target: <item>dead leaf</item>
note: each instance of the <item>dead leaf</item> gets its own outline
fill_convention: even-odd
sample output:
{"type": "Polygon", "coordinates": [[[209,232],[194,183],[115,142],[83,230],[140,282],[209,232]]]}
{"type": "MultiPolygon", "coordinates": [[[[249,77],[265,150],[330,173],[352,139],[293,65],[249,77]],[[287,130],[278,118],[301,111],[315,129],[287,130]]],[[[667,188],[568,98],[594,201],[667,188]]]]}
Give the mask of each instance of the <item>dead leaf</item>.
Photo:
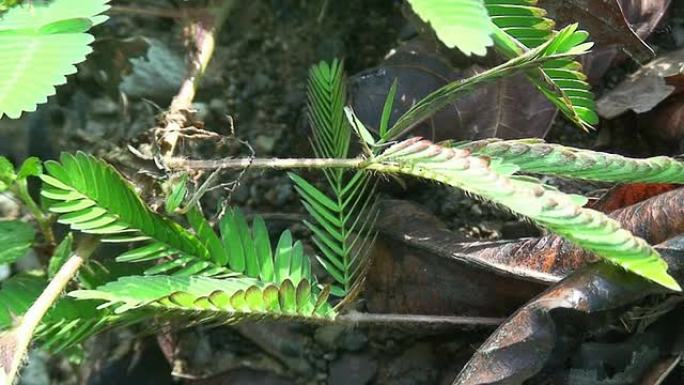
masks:
{"type": "Polygon", "coordinates": [[[602,97],[597,102],[597,112],[604,118],[611,119],[631,110],[637,113],[644,113],[651,110],[671,95],[682,90],[682,83],[684,79],[684,48],[660,57],[644,66],[602,97]]]}
{"type": "Polygon", "coordinates": [[[618,0],[540,0],[538,5],[548,11],[551,18],[557,22],[557,28],[578,22],[581,28],[589,32],[592,39],[600,47],[614,45],[623,48],[640,62],[646,62],[654,56],[654,52],[631,28],[623,13],[622,6],[618,0]]]}
{"type": "MultiPolygon", "coordinates": [[[[519,74],[475,89],[433,116],[430,120],[415,128],[410,135],[424,137],[434,141],[450,139],[471,140],[493,137],[509,139],[535,137],[544,138],[557,112],[551,103],[530,84],[523,75],[519,74]]],[[[476,64],[462,71],[452,68],[446,59],[420,41],[414,41],[400,47],[382,65],[355,75],[349,80],[352,105],[356,113],[365,124],[374,129],[378,127],[385,99],[393,81],[398,79],[398,90],[395,100],[390,125],[415,103],[430,93],[452,81],[468,77],[485,70],[476,64]]]]}
{"type": "MultiPolygon", "coordinates": [[[[545,285],[557,282],[576,270],[599,259],[595,255],[558,236],[551,234],[538,238],[530,238],[517,241],[473,242],[445,228],[443,224],[432,215],[414,204],[404,201],[391,200],[381,202],[378,228],[381,236],[374,251],[373,260],[367,279],[367,298],[369,309],[374,312],[475,315],[499,317],[508,313],[523,301],[541,291],[545,285]],[[459,291],[450,290],[458,285],[459,291]]],[[[628,230],[652,244],[661,243],[684,232],[684,189],[675,189],[612,212],[610,216],[628,230]]]]}
{"type": "Polygon", "coordinates": [[[610,213],[614,211],[640,202],[666,192],[673,190],[681,186],[670,184],[642,183],[629,184],[619,185],[612,188],[596,201],[590,204],[589,208],[606,213],[610,213]]]}
{"type": "MultiPolygon", "coordinates": [[[[536,271],[538,275],[546,274],[554,277],[561,278],[590,262],[597,261],[597,257],[593,254],[554,234],[550,234],[543,237],[522,240],[516,243],[510,243],[497,247],[482,249],[470,254],[477,254],[478,259],[487,261],[491,264],[499,264],[508,266],[525,267],[529,270],[536,271]]],[[[609,216],[619,222],[623,228],[644,239],[651,244],[657,244],[680,234],[684,233],[684,189],[679,189],[663,193],[638,203],[612,212],[609,216]]]]}
{"type": "Polygon", "coordinates": [[[649,37],[663,19],[667,13],[671,4],[671,0],[620,0],[620,4],[626,19],[628,20],[632,28],[638,36],[644,39],[649,37]]]}
{"type": "Polygon", "coordinates": [[[377,228],[381,233],[375,247],[369,272],[366,281],[365,298],[370,311],[376,313],[386,313],[487,316],[496,317],[507,316],[530,298],[542,291],[549,282],[546,276],[533,276],[537,273],[526,268],[491,264],[466,250],[468,246],[472,248],[492,246],[490,243],[476,244],[469,242],[460,234],[449,231],[436,217],[411,202],[394,200],[380,202],[379,208],[380,212],[377,228]]]}
{"type": "Polygon", "coordinates": [[[477,385],[492,384],[507,385],[522,384],[542,370],[551,358],[552,352],[555,358],[563,358],[562,354],[555,349],[563,339],[563,334],[569,331],[575,338],[584,331],[592,330],[591,324],[597,322],[595,313],[599,315],[600,324],[604,325],[617,318],[622,307],[652,295],[662,293],[663,289],[638,276],[626,272],[604,263],[598,263],[579,270],[524,306],[494,332],[477,351],[455,380],[453,385],[477,385]]]}
{"type": "Polygon", "coordinates": [[[670,97],[659,105],[654,109],[644,114],[638,116],[636,120],[638,129],[644,139],[651,147],[652,151],[662,154],[680,154],[684,152],[684,94],[679,94],[670,97]]]}
{"type": "MultiPolygon", "coordinates": [[[[467,385],[492,384],[507,385],[522,384],[540,372],[551,361],[565,360],[564,344],[573,339],[577,340],[581,334],[607,326],[623,313],[627,306],[652,296],[662,301],[669,292],[645,279],[605,263],[595,263],[579,269],[520,309],[495,331],[477,351],[455,380],[454,385],[467,385]]],[[[668,264],[670,273],[680,282],[684,282],[684,236],[679,235],[655,246],[668,264]]],[[[672,348],[677,348],[678,340],[672,348]]],[[[670,335],[670,340],[677,340],[670,335]]]]}
{"type": "MultiPolygon", "coordinates": [[[[631,27],[641,39],[647,39],[654,31],[664,18],[670,6],[671,0],[620,0],[619,2],[626,19],[631,27]]],[[[601,40],[597,40],[591,37],[598,44],[591,52],[581,57],[580,60],[589,79],[589,83],[593,85],[600,84],[603,76],[609,68],[627,59],[626,55],[620,53],[618,48],[612,45],[606,46],[601,40]]]]}

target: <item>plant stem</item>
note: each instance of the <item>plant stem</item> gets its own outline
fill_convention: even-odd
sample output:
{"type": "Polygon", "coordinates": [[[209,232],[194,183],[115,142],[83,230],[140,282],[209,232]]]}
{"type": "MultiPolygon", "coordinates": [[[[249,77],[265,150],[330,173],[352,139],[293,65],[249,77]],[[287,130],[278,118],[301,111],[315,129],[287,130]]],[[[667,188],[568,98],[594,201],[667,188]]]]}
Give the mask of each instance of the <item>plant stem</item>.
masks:
{"type": "Polygon", "coordinates": [[[216,39],[223,24],[236,2],[235,0],[222,0],[218,9],[209,13],[209,21],[207,15],[198,17],[189,27],[189,33],[193,41],[192,52],[188,67],[188,72],[178,92],[172,101],[163,123],[163,135],[160,141],[162,155],[167,158],[173,155],[182,129],[187,122],[186,112],[191,109],[193,100],[205,71],[213,55],[216,44],[216,39]]]}
{"type": "Polygon", "coordinates": [[[369,160],[362,158],[342,159],[328,158],[227,158],[212,160],[192,160],[181,158],[172,158],[167,161],[166,166],[173,169],[188,169],[199,170],[222,169],[266,168],[277,169],[286,169],[309,168],[313,169],[330,168],[355,169],[363,169],[369,160]]]}
{"type": "Polygon", "coordinates": [[[21,319],[17,327],[0,337],[0,362],[9,384],[13,383],[23,361],[35,331],[43,317],[58,299],[67,285],[76,274],[84,262],[93,252],[99,243],[97,238],[88,237],[82,241],[69,259],[65,262],[40,295],[21,319]]]}
{"type": "Polygon", "coordinates": [[[17,181],[12,187],[11,191],[15,196],[19,198],[36,220],[44,236],[47,243],[52,246],[56,246],[56,239],[52,228],[50,219],[32,198],[28,190],[26,180],[17,181]]]}
{"type": "Polygon", "coordinates": [[[426,315],[402,314],[390,314],[366,313],[354,311],[341,315],[336,318],[336,322],[359,324],[357,323],[374,323],[378,324],[389,323],[403,323],[426,324],[470,325],[496,326],[500,324],[505,320],[504,318],[486,317],[450,316],[426,315]]]}

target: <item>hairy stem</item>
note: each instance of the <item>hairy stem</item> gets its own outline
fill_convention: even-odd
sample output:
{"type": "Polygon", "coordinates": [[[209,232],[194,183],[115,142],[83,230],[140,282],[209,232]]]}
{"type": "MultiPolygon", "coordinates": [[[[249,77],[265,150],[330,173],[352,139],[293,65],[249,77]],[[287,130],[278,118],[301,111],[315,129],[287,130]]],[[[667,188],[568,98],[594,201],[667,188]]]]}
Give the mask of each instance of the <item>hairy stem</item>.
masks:
{"type": "Polygon", "coordinates": [[[206,16],[197,18],[189,27],[189,33],[191,37],[193,46],[187,74],[176,95],[173,99],[164,120],[163,135],[160,142],[163,157],[171,157],[175,150],[181,131],[187,120],[185,113],[191,108],[197,89],[213,55],[216,44],[216,39],[220,30],[228,15],[236,3],[236,0],[222,0],[216,10],[210,13],[210,21],[206,16]]]}
{"type": "Polygon", "coordinates": [[[67,285],[76,274],[86,259],[93,253],[99,242],[96,238],[85,238],[79,245],[71,257],[65,262],[40,295],[21,319],[17,327],[0,337],[0,362],[8,384],[13,384],[30,344],[33,334],[43,317],[58,299],[67,285]]]}
{"type": "Polygon", "coordinates": [[[674,158],[662,156],[640,159],[630,158],[615,154],[604,153],[568,147],[556,144],[546,143],[539,139],[515,140],[486,139],[462,144],[457,147],[473,152],[473,155],[497,158],[519,167],[522,172],[553,175],[564,177],[598,181],[624,183],[669,183],[680,184],[684,183],[684,163],[674,158]]]}
{"type": "Polygon", "coordinates": [[[212,160],[192,160],[181,158],[172,158],[167,161],[166,166],[175,169],[188,169],[199,170],[222,169],[235,169],[254,168],[261,169],[265,168],[276,169],[299,169],[303,168],[318,169],[328,168],[349,169],[362,169],[367,164],[367,160],[363,158],[344,159],[328,158],[259,158],[255,159],[249,158],[227,158],[212,160]]]}

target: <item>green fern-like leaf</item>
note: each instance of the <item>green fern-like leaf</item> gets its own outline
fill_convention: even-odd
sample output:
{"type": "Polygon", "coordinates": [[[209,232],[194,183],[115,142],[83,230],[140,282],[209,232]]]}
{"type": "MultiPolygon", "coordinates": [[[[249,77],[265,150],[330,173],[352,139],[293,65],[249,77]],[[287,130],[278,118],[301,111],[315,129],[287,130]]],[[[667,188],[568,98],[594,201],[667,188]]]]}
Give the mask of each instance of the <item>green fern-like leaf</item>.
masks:
{"type": "MultiPolygon", "coordinates": [[[[106,310],[97,310],[98,301],[77,301],[72,298],[61,298],[45,316],[36,330],[34,338],[45,348],[55,353],[62,351],[79,343],[89,337],[122,320],[121,316],[115,315],[106,310]]],[[[1,284],[0,289],[0,332],[11,329],[25,313],[45,288],[48,282],[43,275],[31,273],[23,273],[12,277],[1,284]]]]}
{"type": "Polygon", "coordinates": [[[151,239],[162,243],[168,248],[203,259],[209,259],[209,250],[193,235],[174,222],[150,210],[141,200],[128,182],[110,165],[89,155],[80,152],[75,155],[63,153],[59,162],[49,161],[44,164],[48,174],[41,175],[44,185],[41,193],[44,197],[57,202],[49,207],[50,211],[59,214],[59,222],[70,226],[73,230],[103,236],[105,241],[129,241],[151,239]]]}
{"type": "MultiPolygon", "coordinates": [[[[546,13],[543,9],[536,6],[537,0],[484,0],[492,21],[498,30],[494,32],[496,48],[510,59],[522,55],[525,51],[539,46],[553,37],[553,21],[545,17],[546,13]]],[[[541,68],[528,72],[528,76],[534,84],[553,104],[557,106],[566,117],[583,128],[588,128],[599,122],[596,110],[595,98],[587,82],[580,63],[569,59],[546,62],[541,68]]]]}
{"type": "Polygon", "coordinates": [[[2,245],[0,252],[0,264],[11,263],[24,256],[33,243],[35,236],[35,230],[30,224],[20,221],[4,221],[0,220],[0,245],[2,245]]]}
{"type": "Polygon", "coordinates": [[[512,140],[504,141],[496,139],[484,140],[459,144],[458,148],[467,149],[475,155],[485,156],[500,160],[504,163],[515,165],[521,172],[554,175],[571,178],[620,183],[663,183],[684,184],[684,163],[673,158],[662,156],[643,159],[628,158],[620,155],[573,148],[555,144],[546,143],[540,139],[512,140]]]}
{"type": "Polygon", "coordinates": [[[108,9],[108,0],[55,0],[51,1],[35,0],[28,4],[13,7],[3,14],[0,20],[0,51],[3,55],[0,64],[0,118],[4,115],[17,119],[23,111],[35,111],[37,104],[47,102],[47,97],[55,93],[55,86],[66,83],[66,76],[76,72],[75,64],[82,62],[91,51],[89,44],[93,41],[93,37],[85,32],[91,27],[106,20],[101,14],[108,9]]]}
{"type": "Polygon", "coordinates": [[[221,237],[217,235],[206,220],[196,208],[188,213],[189,221],[201,243],[209,250],[209,257],[204,259],[185,253],[181,253],[163,243],[155,242],[129,251],[117,257],[117,262],[144,262],[154,260],[161,261],[145,271],[145,275],[172,275],[182,277],[194,276],[219,277],[227,277],[244,276],[258,279],[264,282],[280,283],[287,279],[297,284],[302,278],[315,283],[311,270],[311,261],[303,252],[303,246],[300,241],[294,242],[289,230],[282,233],[275,249],[272,248],[266,224],[261,217],[256,217],[250,228],[244,215],[239,209],[229,209],[220,221],[221,237]]]}
{"type": "Polygon", "coordinates": [[[485,5],[490,17],[491,21],[506,34],[514,38],[525,47],[530,48],[535,48],[545,43],[553,37],[553,29],[555,25],[554,21],[546,17],[546,10],[536,6],[538,0],[484,0],[485,5]]]}
{"type": "Polygon", "coordinates": [[[82,299],[107,301],[99,307],[113,307],[115,313],[122,313],[130,310],[146,307],[152,310],[166,310],[177,316],[185,315],[203,322],[235,322],[246,318],[257,319],[268,317],[272,318],[317,319],[332,319],[336,314],[327,302],[327,291],[318,292],[307,279],[302,279],[296,286],[289,278],[279,284],[267,283],[248,278],[238,278],[218,279],[203,277],[188,277],[154,276],[149,277],[129,276],[107,284],[95,290],[81,290],[70,293],[71,296],[82,299]]]}
{"type": "Polygon", "coordinates": [[[413,138],[392,146],[380,155],[369,160],[367,168],[384,172],[393,172],[412,175],[437,181],[459,188],[504,206],[517,213],[525,216],[565,238],[628,270],[674,290],[681,290],[678,284],[667,272],[667,265],[654,248],[647,244],[644,240],[633,235],[603,213],[581,207],[587,202],[584,198],[566,194],[543,185],[534,179],[517,177],[510,175],[516,169],[510,167],[498,169],[491,167],[489,159],[473,156],[466,150],[441,147],[419,138],[413,138]]]}
{"type": "Polygon", "coordinates": [[[482,0],[408,0],[414,11],[423,21],[430,24],[436,33],[437,37],[449,48],[457,48],[467,55],[475,54],[482,56],[486,55],[487,48],[493,44],[491,36],[493,28],[489,20],[487,11],[482,0]]]}
{"type": "Polygon", "coordinates": [[[554,35],[552,39],[537,47],[500,65],[469,78],[450,83],[433,92],[414,105],[396,121],[387,135],[388,138],[395,138],[405,133],[464,94],[471,91],[481,84],[503,78],[519,71],[536,71],[540,66],[544,66],[548,63],[556,63],[569,61],[576,56],[584,54],[592,45],[582,43],[588,37],[584,31],[577,31],[577,25],[570,25],[554,35]]]}
{"type": "MultiPolygon", "coordinates": [[[[358,287],[368,261],[367,254],[375,236],[373,226],[376,216],[374,209],[374,197],[375,183],[371,182],[368,174],[360,171],[352,173],[339,169],[324,171],[332,195],[327,194],[295,173],[289,174],[306,210],[314,220],[304,222],[313,234],[313,240],[320,253],[318,260],[337,283],[331,290],[334,295],[344,297],[358,287]]],[[[345,116],[344,107],[346,96],[344,85],[344,71],[341,63],[336,60],[330,64],[322,62],[312,68],[309,79],[309,115],[313,131],[313,148],[318,157],[347,158],[351,137],[351,128],[345,116]]]]}

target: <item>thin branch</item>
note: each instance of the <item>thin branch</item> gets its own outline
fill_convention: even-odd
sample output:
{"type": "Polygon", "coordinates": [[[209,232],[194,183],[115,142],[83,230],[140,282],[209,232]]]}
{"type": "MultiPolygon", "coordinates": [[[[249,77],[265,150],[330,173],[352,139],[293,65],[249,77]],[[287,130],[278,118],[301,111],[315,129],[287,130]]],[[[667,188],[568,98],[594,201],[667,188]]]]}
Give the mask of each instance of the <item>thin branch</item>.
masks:
{"type": "Polygon", "coordinates": [[[328,168],[361,169],[369,162],[363,158],[343,159],[325,158],[227,158],[212,160],[192,160],[175,157],[167,160],[166,166],[173,169],[211,170],[216,169],[241,169],[247,167],[261,169],[265,168],[276,169],[286,169],[309,168],[313,169],[328,168]]]}
{"type": "Polygon", "coordinates": [[[84,239],[69,259],[65,262],[40,295],[20,320],[20,325],[0,336],[0,368],[4,373],[8,384],[12,384],[21,366],[35,331],[43,317],[59,298],[67,285],[76,274],[84,262],[93,252],[99,243],[98,239],[89,237],[84,239]]]}
{"type": "Polygon", "coordinates": [[[191,108],[197,89],[213,55],[218,34],[228,15],[236,3],[236,0],[223,0],[218,8],[203,17],[198,17],[189,27],[189,34],[192,39],[193,46],[187,74],[171,104],[162,124],[162,136],[160,140],[160,145],[163,157],[167,158],[173,155],[182,130],[188,121],[187,113],[191,108]],[[211,20],[206,20],[208,15],[211,20]]]}
{"type": "Polygon", "coordinates": [[[348,313],[341,315],[336,318],[336,322],[357,324],[364,323],[378,324],[395,323],[428,324],[459,325],[497,326],[505,321],[505,318],[485,317],[453,316],[424,315],[404,314],[389,314],[367,313],[353,311],[348,313]]]}
{"type": "MultiPolygon", "coordinates": [[[[138,16],[145,16],[165,18],[176,19],[180,19],[188,16],[188,10],[182,11],[175,9],[170,9],[147,7],[125,6],[119,5],[115,5],[110,8],[109,13],[112,14],[122,14],[138,16]]],[[[200,13],[196,11],[195,12],[190,11],[192,16],[200,13]]]]}

